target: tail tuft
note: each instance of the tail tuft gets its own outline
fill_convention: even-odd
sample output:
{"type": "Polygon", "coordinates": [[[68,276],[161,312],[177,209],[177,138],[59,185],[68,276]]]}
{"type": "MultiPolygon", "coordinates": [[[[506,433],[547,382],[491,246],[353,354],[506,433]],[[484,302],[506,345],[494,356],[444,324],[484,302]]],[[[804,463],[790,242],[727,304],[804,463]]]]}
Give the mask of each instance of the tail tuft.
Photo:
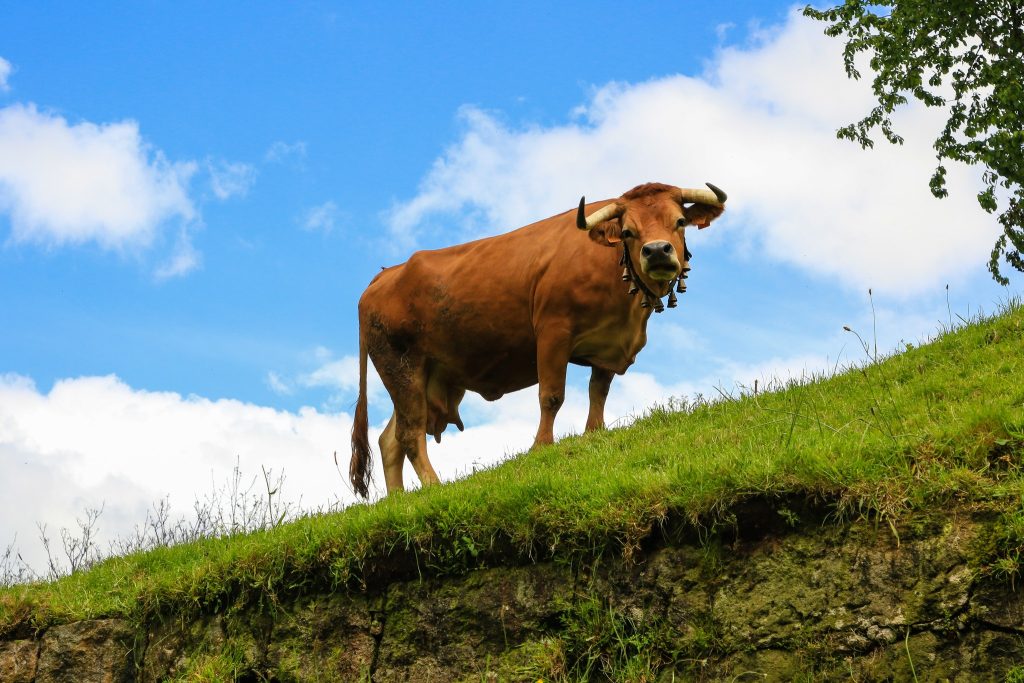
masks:
{"type": "Polygon", "coordinates": [[[368,438],[367,389],[366,385],[367,365],[367,355],[365,341],[360,337],[359,393],[355,410],[351,435],[352,456],[350,463],[350,481],[356,493],[364,499],[368,497],[371,474],[370,462],[372,454],[368,438]]]}

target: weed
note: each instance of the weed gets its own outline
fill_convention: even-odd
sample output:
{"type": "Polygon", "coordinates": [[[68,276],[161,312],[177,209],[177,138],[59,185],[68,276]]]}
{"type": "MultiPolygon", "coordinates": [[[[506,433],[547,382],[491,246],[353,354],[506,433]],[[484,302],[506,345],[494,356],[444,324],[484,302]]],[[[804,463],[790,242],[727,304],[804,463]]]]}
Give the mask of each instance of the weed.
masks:
{"type": "Polygon", "coordinates": [[[108,558],[128,555],[216,538],[223,538],[276,528],[288,519],[298,518],[298,505],[282,502],[280,494],[285,478],[283,474],[274,475],[273,471],[261,467],[263,492],[257,486],[257,475],[247,481],[237,461],[229,479],[219,486],[213,485],[210,493],[194,502],[193,515],[173,517],[169,499],[165,498],[153,504],[142,524],[136,526],[132,534],[112,541],[107,552],[98,545],[97,538],[103,507],[85,509],[84,516],[77,519],[77,531],[62,527],[59,531],[61,547],[57,548],[45,525],[38,525],[38,538],[47,558],[46,572],[41,574],[21,558],[14,540],[0,556],[0,587],[39,581],[52,581],[86,570],[108,558]]]}
{"type": "Polygon", "coordinates": [[[251,669],[245,662],[244,655],[234,648],[228,647],[218,652],[203,652],[194,654],[185,661],[180,671],[171,679],[172,683],[211,683],[240,682],[257,679],[251,669]]]}
{"type": "Polygon", "coordinates": [[[674,660],[671,651],[672,637],[658,619],[650,617],[637,608],[624,612],[615,608],[606,598],[590,595],[564,605],[558,637],[548,642],[548,646],[536,654],[530,675],[557,681],[581,681],[602,680],[626,683],[646,683],[655,681],[662,668],[674,660]]]}
{"type": "Polygon", "coordinates": [[[909,644],[910,630],[908,627],[905,633],[904,646],[913,679],[916,683],[918,680],[909,644]]]}

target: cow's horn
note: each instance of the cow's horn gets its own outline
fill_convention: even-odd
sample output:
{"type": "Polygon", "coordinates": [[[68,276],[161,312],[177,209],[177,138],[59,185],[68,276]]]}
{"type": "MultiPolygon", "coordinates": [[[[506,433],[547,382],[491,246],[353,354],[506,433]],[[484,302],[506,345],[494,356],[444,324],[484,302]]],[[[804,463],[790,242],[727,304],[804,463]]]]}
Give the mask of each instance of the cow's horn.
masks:
{"type": "Polygon", "coordinates": [[[699,203],[706,204],[723,207],[727,197],[726,193],[719,188],[710,183],[705,184],[711,189],[679,189],[681,203],[699,203]]]}
{"type": "Polygon", "coordinates": [[[727,199],[727,194],[720,188],[709,182],[706,182],[707,187],[711,189],[720,203],[724,204],[727,199]]]}
{"type": "Polygon", "coordinates": [[[621,214],[622,210],[618,203],[614,202],[599,209],[589,216],[585,216],[584,210],[585,198],[581,197],[580,204],[578,210],[576,223],[578,228],[582,230],[589,230],[601,223],[621,214]]]}

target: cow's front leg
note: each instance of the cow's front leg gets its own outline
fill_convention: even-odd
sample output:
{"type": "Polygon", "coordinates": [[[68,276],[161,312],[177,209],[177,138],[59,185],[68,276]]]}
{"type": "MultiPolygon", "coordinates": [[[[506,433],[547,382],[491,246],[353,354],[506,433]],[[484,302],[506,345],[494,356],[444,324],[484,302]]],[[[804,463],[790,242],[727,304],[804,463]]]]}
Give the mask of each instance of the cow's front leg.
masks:
{"type": "Polygon", "coordinates": [[[594,366],[592,370],[589,386],[589,394],[590,404],[588,417],[585,430],[590,431],[599,430],[605,428],[604,417],[604,409],[607,396],[614,376],[613,372],[594,366]]]}
{"type": "Polygon", "coordinates": [[[549,331],[548,334],[538,334],[538,365],[539,399],[541,415],[538,431],[535,438],[534,447],[554,443],[553,428],[556,415],[564,401],[566,373],[570,355],[570,336],[567,331],[549,331]]]}

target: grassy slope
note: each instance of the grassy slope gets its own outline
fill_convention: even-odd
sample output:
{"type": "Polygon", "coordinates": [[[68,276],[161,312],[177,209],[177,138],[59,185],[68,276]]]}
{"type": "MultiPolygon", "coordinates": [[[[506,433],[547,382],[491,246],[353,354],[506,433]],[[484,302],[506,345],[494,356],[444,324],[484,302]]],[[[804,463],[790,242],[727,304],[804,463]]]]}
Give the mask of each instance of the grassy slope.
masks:
{"type": "Polygon", "coordinates": [[[869,515],[892,522],[953,505],[990,509],[1001,517],[985,570],[1015,575],[1024,541],[1023,478],[1019,465],[1024,446],[1024,310],[1016,301],[997,317],[973,323],[926,346],[841,375],[754,396],[656,411],[628,428],[572,438],[449,485],[390,497],[372,506],[356,506],[338,514],[303,519],[267,532],[201,542],[107,561],[89,571],[52,583],[0,590],[0,633],[77,619],[114,615],[142,619],[157,612],[211,610],[234,602],[309,590],[380,585],[388,576],[461,572],[474,567],[547,558],[570,559],[601,552],[631,553],[651,534],[701,531],[728,521],[736,503],[755,497],[785,505],[795,497],[831,507],[837,515],[869,515]]]}

